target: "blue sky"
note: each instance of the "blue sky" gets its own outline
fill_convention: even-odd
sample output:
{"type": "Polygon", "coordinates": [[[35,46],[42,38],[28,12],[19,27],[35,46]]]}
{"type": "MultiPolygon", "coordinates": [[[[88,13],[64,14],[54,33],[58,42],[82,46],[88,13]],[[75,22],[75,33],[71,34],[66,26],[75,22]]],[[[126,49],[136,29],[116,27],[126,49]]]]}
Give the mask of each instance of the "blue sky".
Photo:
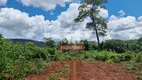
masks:
{"type": "Polygon", "coordinates": [[[66,7],[62,7],[58,5],[57,6],[55,10],[45,11],[44,10],[40,8],[36,8],[31,6],[27,6],[29,7],[23,5],[23,4],[15,0],[8,0],[6,6],[0,6],[3,7],[7,7],[17,9],[23,12],[29,13],[30,16],[39,15],[44,15],[45,19],[54,20],[56,19],[59,14],[67,9],[69,5],[69,3],[66,3],[66,7]],[[55,15],[51,15],[51,12],[55,13],[53,14],[55,15]]]}
{"type": "MultiPolygon", "coordinates": [[[[142,4],[141,6],[142,0],[109,0],[107,4],[106,5],[107,10],[108,8],[109,14],[110,15],[119,15],[118,12],[118,11],[122,10],[125,11],[127,17],[127,15],[138,17],[142,15],[142,9],[141,11],[142,7],[142,4]]],[[[40,8],[36,8],[32,6],[26,7],[28,6],[23,6],[23,4],[19,2],[18,2],[15,0],[8,0],[7,4],[6,5],[8,6],[0,6],[3,7],[7,7],[11,8],[11,7],[19,10],[23,12],[29,13],[30,16],[39,15],[44,15],[45,17],[45,19],[54,20],[56,20],[58,15],[60,15],[60,13],[68,9],[69,5],[69,3],[66,3],[66,7],[62,7],[58,5],[57,6],[55,10],[45,11],[44,10],[40,8]],[[51,12],[55,13],[53,14],[55,15],[51,15],[51,12]]]]}
{"type": "MultiPolygon", "coordinates": [[[[78,10],[80,0],[0,0],[0,34],[3,34],[5,38],[24,38],[40,40],[44,37],[51,37],[56,40],[59,40],[63,38],[67,38],[71,40],[73,39],[76,40],[85,39],[92,40],[96,40],[96,36],[89,31],[85,28],[85,24],[91,20],[87,18],[86,18],[84,22],[80,23],[76,23],[72,20],[77,17],[78,10]]],[[[142,37],[141,29],[142,31],[142,9],[141,11],[142,5],[141,6],[142,0],[109,0],[107,4],[106,5],[106,9],[100,9],[100,14],[98,15],[102,16],[108,20],[108,31],[107,36],[103,37],[101,37],[101,40],[112,39],[120,39],[124,40],[135,39],[142,37]],[[128,33],[126,34],[123,33],[128,33]]]]}
{"type": "Polygon", "coordinates": [[[138,17],[142,15],[142,9],[141,11],[142,7],[142,4],[141,6],[142,0],[109,0],[108,5],[107,3],[107,8],[109,11],[109,15],[115,15],[113,14],[118,15],[117,13],[120,9],[121,10],[125,11],[127,17],[128,15],[138,17]]]}

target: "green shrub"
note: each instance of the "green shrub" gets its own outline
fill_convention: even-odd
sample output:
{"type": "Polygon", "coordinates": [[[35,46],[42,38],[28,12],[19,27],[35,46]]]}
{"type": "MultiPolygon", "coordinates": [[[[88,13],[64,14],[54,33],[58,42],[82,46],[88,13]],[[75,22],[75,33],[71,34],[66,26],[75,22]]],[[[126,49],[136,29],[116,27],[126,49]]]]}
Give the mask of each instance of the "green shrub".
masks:
{"type": "Polygon", "coordinates": [[[142,63],[142,53],[138,53],[134,55],[137,56],[135,58],[135,62],[138,63],[142,63]]]}
{"type": "Polygon", "coordinates": [[[47,50],[48,49],[38,47],[31,43],[29,43],[26,45],[22,45],[17,43],[15,44],[8,42],[10,41],[0,40],[1,43],[0,48],[0,80],[6,80],[13,79],[13,80],[17,79],[21,79],[25,76],[32,73],[38,73],[42,72],[45,67],[47,67],[47,65],[49,62],[49,54],[47,50]],[[3,74],[7,74],[8,76],[3,75],[3,74]]]}

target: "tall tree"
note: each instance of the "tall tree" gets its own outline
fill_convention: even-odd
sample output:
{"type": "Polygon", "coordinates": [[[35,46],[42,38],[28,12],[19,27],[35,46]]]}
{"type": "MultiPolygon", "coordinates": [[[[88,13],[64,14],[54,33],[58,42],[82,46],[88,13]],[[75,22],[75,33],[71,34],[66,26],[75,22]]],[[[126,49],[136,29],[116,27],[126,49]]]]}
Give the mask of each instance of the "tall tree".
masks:
{"type": "Polygon", "coordinates": [[[81,22],[87,17],[89,17],[92,21],[87,23],[86,26],[87,29],[92,30],[93,30],[93,35],[95,32],[97,39],[98,45],[98,49],[99,51],[101,46],[100,43],[99,36],[105,36],[107,31],[107,22],[103,17],[99,16],[99,11],[100,13],[99,8],[105,8],[104,4],[107,3],[107,0],[84,0],[81,4],[79,8],[78,7],[79,13],[79,14],[77,18],[76,17],[75,22],[81,22]]]}

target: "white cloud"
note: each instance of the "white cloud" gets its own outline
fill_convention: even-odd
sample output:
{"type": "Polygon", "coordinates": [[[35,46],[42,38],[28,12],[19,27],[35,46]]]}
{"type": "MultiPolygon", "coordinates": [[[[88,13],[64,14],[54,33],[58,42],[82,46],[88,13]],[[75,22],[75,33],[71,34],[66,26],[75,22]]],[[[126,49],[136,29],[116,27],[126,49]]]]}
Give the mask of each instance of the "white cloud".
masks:
{"type": "Polygon", "coordinates": [[[139,21],[139,23],[137,24],[142,25],[142,16],[140,16],[140,18],[139,16],[137,20],[139,21]]]}
{"type": "Polygon", "coordinates": [[[121,10],[117,13],[122,14],[119,16],[124,16],[126,13],[122,10],[121,10]]]}
{"type": "MultiPolygon", "coordinates": [[[[71,3],[68,9],[60,14],[57,19],[57,20],[52,21],[46,20],[45,21],[44,16],[40,15],[32,16],[31,17],[27,14],[29,13],[22,12],[18,10],[11,8],[1,8],[0,11],[0,32],[1,32],[5,33],[6,37],[13,37],[15,36],[21,38],[28,38],[32,39],[36,37],[38,37],[38,39],[42,39],[44,37],[52,37],[53,39],[58,41],[62,39],[62,38],[66,38],[73,41],[82,39],[95,40],[96,40],[96,38],[95,34],[92,34],[92,32],[85,28],[87,22],[91,21],[90,20],[89,18],[86,18],[83,22],[79,23],[75,23],[74,20],[78,15],[78,10],[79,4],[77,3],[71,3]],[[8,35],[11,34],[10,36],[8,35]],[[8,33],[10,34],[7,34],[8,33]]],[[[142,37],[142,16],[136,19],[134,16],[132,16],[122,17],[113,15],[109,18],[108,23],[108,35],[105,37],[100,38],[101,40],[112,39],[124,39],[122,40],[135,39],[141,37],[142,37]]],[[[109,17],[108,16],[108,11],[104,9],[100,9],[100,11],[99,15],[104,17],[105,18],[109,17]]]]}
{"type": "MultiPolygon", "coordinates": [[[[77,40],[86,39],[91,40],[89,39],[94,39],[96,38],[92,32],[87,30],[85,27],[86,27],[86,23],[92,20],[89,19],[91,18],[86,18],[83,22],[79,23],[75,23],[74,21],[75,17],[76,19],[78,15],[79,10],[78,12],[78,7],[81,5],[77,3],[72,3],[67,10],[68,11],[63,12],[59,15],[57,20],[53,21],[51,21],[51,23],[50,27],[52,27],[53,28],[54,26],[53,32],[52,30],[51,34],[47,34],[49,33],[48,28],[47,31],[46,31],[44,36],[46,37],[50,36],[53,37],[53,35],[56,40],[58,36],[59,39],[66,38],[73,41],[77,40]]],[[[104,9],[100,9],[100,11],[99,15],[105,18],[108,17],[108,11],[104,9]]]]}
{"type": "Polygon", "coordinates": [[[104,18],[107,18],[108,16],[108,10],[101,8],[99,8],[100,12],[99,15],[104,18]]]}
{"type": "Polygon", "coordinates": [[[44,20],[44,16],[40,15],[29,17],[29,15],[28,14],[12,8],[1,8],[0,11],[0,27],[1,29],[5,29],[11,31],[11,34],[15,33],[13,34],[20,37],[29,38],[33,38],[37,36],[38,35],[40,35],[43,30],[49,23],[49,21],[48,20],[44,20]]]}
{"type": "Polygon", "coordinates": [[[6,5],[7,1],[8,0],[0,0],[0,6],[6,5]]]}
{"type": "MultiPolygon", "coordinates": [[[[21,38],[34,38],[40,36],[42,36],[39,38],[47,37],[51,37],[55,40],[59,40],[63,38],[68,38],[70,40],[74,40],[72,41],[83,39],[94,39],[96,38],[91,36],[95,36],[90,32],[92,31],[88,31],[85,27],[87,22],[91,20],[88,18],[85,19],[84,22],[79,23],[75,23],[74,20],[78,15],[78,10],[79,4],[77,3],[71,3],[67,11],[63,12],[58,16],[57,20],[51,21],[46,20],[45,21],[44,16],[40,15],[33,16],[31,17],[26,13],[20,11],[12,8],[1,8],[0,13],[0,27],[1,29],[5,29],[9,31],[16,36],[20,37],[21,38]]],[[[108,12],[104,10],[103,10],[101,14],[101,16],[103,16],[108,17],[105,15],[109,13],[108,12]]]]}
{"type": "Polygon", "coordinates": [[[64,7],[66,3],[73,2],[77,2],[81,0],[58,0],[60,1],[56,0],[16,0],[21,2],[24,4],[22,5],[29,6],[33,6],[39,8],[41,8],[47,11],[50,10],[54,10],[55,9],[57,5],[59,5],[63,7],[64,7]]]}
{"type": "Polygon", "coordinates": [[[134,16],[120,17],[119,17],[112,15],[109,20],[108,25],[108,30],[109,28],[108,33],[108,35],[113,39],[119,39],[123,40],[136,39],[140,37],[142,37],[142,31],[141,33],[142,29],[141,18],[140,16],[137,20],[134,16]]]}
{"type": "Polygon", "coordinates": [[[110,32],[111,31],[118,31],[130,29],[136,27],[137,23],[136,18],[132,16],[122,17],[120,17],[120,18],[113,15],[113,16],[110,17],[110,20],[108,24],[110,32]]]}

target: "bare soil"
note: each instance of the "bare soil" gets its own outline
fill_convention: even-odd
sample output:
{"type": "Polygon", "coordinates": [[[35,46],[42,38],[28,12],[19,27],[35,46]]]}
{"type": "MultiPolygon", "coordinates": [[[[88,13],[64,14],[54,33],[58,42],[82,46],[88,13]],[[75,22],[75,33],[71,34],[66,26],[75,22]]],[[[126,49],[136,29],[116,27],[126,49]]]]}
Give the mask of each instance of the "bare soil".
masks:
{"type": "Polygon", "coordinates": [[[84,62],[82,61],[81,65],[80,62],[77,62],[78,66],[77,64],[77,80],[136,80],[133,74],[129,73],[129,72],[126,68],[126,67],[121,64],[115,63],[108,63],[99,61],[89,62],[84,62]]]}
{"type": "MultiPolygon", "coordinates": [[[[136,80],[133,74],[129,72],[126,68],[127,67],[123,65],[118,63],[109,63],[98,61],[92,61],[94,62],[90,61],[92,62],[88,61],[84,61],[78,60],[80,61],[76,61],[76,72],[77,80],[136,80]]],[[[49,77],[50,74],[52,73],[56,73],[57,70],[61,68],[65,65],[67,64],[71,65],[69,61],[68,62],[66,61],[62,62],[52,62],[52,64],[51,68],[44,69],[46,70],[43,73],[39,74],[34,74],[30,75],[25,79],[32,80],[44,80],[49,77]]],[[[62,79],[58,79],[61,80],[69,80],[69,78],[60,78],[62,79]]]]}
{"type": "Polygon", "coordinates": [[[54,62],[56,61],[52,62],[51,67],[44,70],[44,72],[40,74],[32,74],[25,78],[28,80],[44,80],[49,77],[50,74],[52,73],[56,73],[56,71],[62,67],[64,67],[62,66],[69,63],[65,61],[61,62],[54,62]]]}

